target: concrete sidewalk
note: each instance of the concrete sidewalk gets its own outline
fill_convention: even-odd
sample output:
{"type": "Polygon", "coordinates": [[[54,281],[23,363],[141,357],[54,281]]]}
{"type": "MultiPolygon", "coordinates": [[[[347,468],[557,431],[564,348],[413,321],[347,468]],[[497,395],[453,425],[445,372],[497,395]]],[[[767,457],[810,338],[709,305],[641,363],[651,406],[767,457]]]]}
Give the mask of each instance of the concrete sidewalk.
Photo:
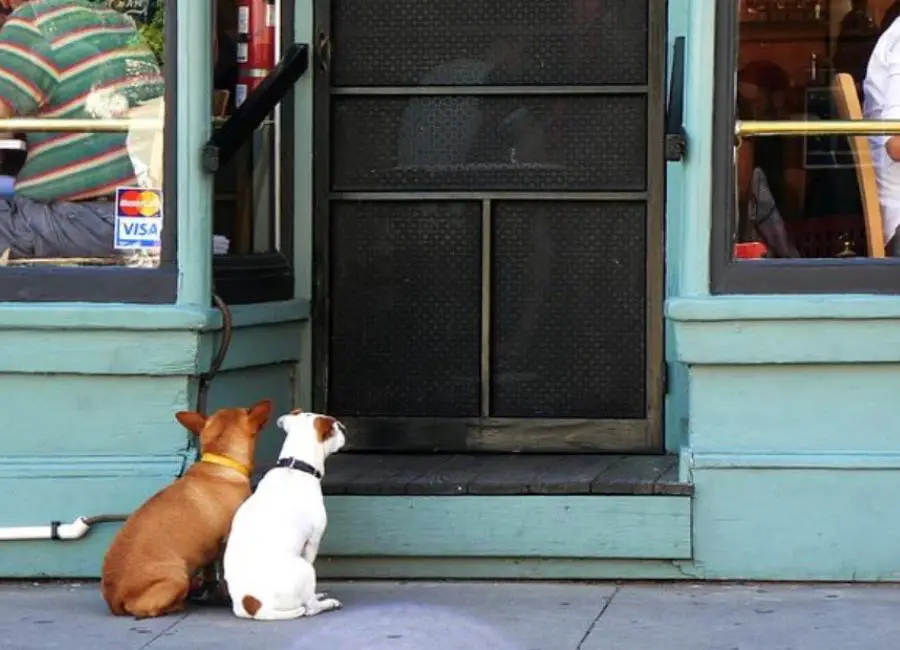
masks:
{"type": "Polygon", "coordinates": [[[345,609],[308,619],[276,623],[242,621],[223,608],[195,607],[182,616],[143,621],[110,617],[94,584],[66,585],[0,584],[0,648],[22,650],[61,648],[80,650],[169,650],[179,648],[228,650],[528,650],[746,650],[894,650],[900,646],[900,586],[691,585],[687,584],[648,585],[497,583],[374,583],[342,582],[322,586],[344,603],[345,609]]]}

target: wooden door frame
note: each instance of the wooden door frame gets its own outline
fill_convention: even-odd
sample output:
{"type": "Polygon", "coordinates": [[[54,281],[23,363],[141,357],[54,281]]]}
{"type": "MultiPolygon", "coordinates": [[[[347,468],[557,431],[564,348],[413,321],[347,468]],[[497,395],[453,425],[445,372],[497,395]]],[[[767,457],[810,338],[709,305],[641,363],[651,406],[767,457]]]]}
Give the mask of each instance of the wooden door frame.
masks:
{"type": "MultiPolygon", "coordinates": [[[[330,84],[331,0],[314,0],[314,179],[312,352],[313,406],[321,412],[328,411],[330,300],[330,201],[336,198],[367,200],[482,200],[487,213],[482,219],[482,286],[490,293],[490,275],[485,264],[490,260],[490,200],[497,199],[569,200],[581,198],[600,202],[628,198],[627,194],[638,194],[646,206],[645,301],[645,418],[628,420],[504,418],[340,417],[349,430],[347,449],[382,451],[459,452],[465,451],[558,453],[575,452],[664,453],[663,414],[665,383],[664,335],[665,187],[665,127],[667,2],[645,0],[648,4],[648,62],[645,95],[647,99],[647,183],[645,192],[540,192],[455,192],[330,192],[330,115],[332,88],[330,84]]],[[[482,397],[489,391],[489,314],[490,296],[482,291],[482,397]]],[[[509,94],[516,94],[517,87],[511,86],[509,94]]]]}

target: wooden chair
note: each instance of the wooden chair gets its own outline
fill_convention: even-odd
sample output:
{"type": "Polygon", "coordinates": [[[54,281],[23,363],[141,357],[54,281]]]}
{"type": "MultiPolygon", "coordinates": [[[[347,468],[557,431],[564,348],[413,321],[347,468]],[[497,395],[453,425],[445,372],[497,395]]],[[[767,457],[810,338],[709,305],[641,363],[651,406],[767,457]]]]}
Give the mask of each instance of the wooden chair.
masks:
{"type": "MultiPolygon", "coordinates": [[[[152,187],[162,188],[164,172],[164,137],[165,105],[163,96],[133,107],[129,112],[128,116],[133,119],[150,119],[159,120],[160,128],[156,129],[134,129],[128,135],[127,145],[131,154],[148,166],[149,181],[152,187]]],[[[229,90],[217,90],[214,94],[214,103],[213,112],[215,117],[223,117],[226,113],[230,94],[229,90]]]]}
{"type": "Polygon", "coordinates": [[[164,173],[164,126],[165,106],[163,96],[133,107],[129,112],[128,116],[133,119],[147,119],[158,120],[159,128],[145,129],[132,129],[127,135],[127,146],[131,156],[147,166],[148,180],[149,186],[162,189],[164,173]]]}
{"type": "Polygon", "coordinates": [[[213,115],[217,118],[223,118],[227,116],[228,107],[230,98],[230,91],[226,89],[216,89],[214,92],[214,102],[213,115]]]}
{"type": "MultiPolygon", "coordinates": [[[[869,257],[878,258],[885,258],[885,237],[876,178],[868,135],[849,135],[848,138],[854,158],[857,177],[862,202],[867,246],[869,257]]],[[[840,73],[835,76],[832,86],[832,93],[839,116],[843,120],[862,120],[863,116],[855,83],[852,76],[846,73],[840,73]]]]}

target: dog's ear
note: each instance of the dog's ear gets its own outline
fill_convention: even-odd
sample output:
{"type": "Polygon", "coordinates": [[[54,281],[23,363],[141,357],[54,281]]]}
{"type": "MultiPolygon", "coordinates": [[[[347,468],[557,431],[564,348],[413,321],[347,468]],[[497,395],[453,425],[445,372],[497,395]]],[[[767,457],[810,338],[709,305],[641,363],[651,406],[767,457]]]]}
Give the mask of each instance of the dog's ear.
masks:
{"type": "Polygon", "coordinates": [[[262,429],[267,423],[274,405],[271,400],[266,399],[259,402],[248,409],[247,410],[250,420],[258,429],[262,429]]]}
{"type": "Polygon", "coordinates": [[[180,411],[175,414],[176,420],[190,432],[197,436],[199,436],[206,422],[206,418],[202,415],[200,413],[187,411],[180,411]]]}
{"type": "Polygon", "coordinates": [[[329,439],[334,433],[334,424],[337,422],[335,418],[328,416],[323,416],[315,418],[314,427],[316,431],[319,441],[323,442],[329,439]]]}

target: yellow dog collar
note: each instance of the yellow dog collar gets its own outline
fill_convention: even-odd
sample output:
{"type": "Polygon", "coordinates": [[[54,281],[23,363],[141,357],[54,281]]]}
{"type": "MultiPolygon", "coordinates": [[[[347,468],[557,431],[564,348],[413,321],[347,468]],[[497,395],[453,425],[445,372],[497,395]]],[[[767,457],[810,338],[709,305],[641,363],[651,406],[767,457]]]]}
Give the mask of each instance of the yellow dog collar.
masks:
{"type": "Polygon", "coordinates": [[[228,457],[211,453],[205,453],[200,457],[200,462],[204,462],[222,466],[233,469],[248,478],[250,475],[250,470],[242,464],[228,457]]]}

